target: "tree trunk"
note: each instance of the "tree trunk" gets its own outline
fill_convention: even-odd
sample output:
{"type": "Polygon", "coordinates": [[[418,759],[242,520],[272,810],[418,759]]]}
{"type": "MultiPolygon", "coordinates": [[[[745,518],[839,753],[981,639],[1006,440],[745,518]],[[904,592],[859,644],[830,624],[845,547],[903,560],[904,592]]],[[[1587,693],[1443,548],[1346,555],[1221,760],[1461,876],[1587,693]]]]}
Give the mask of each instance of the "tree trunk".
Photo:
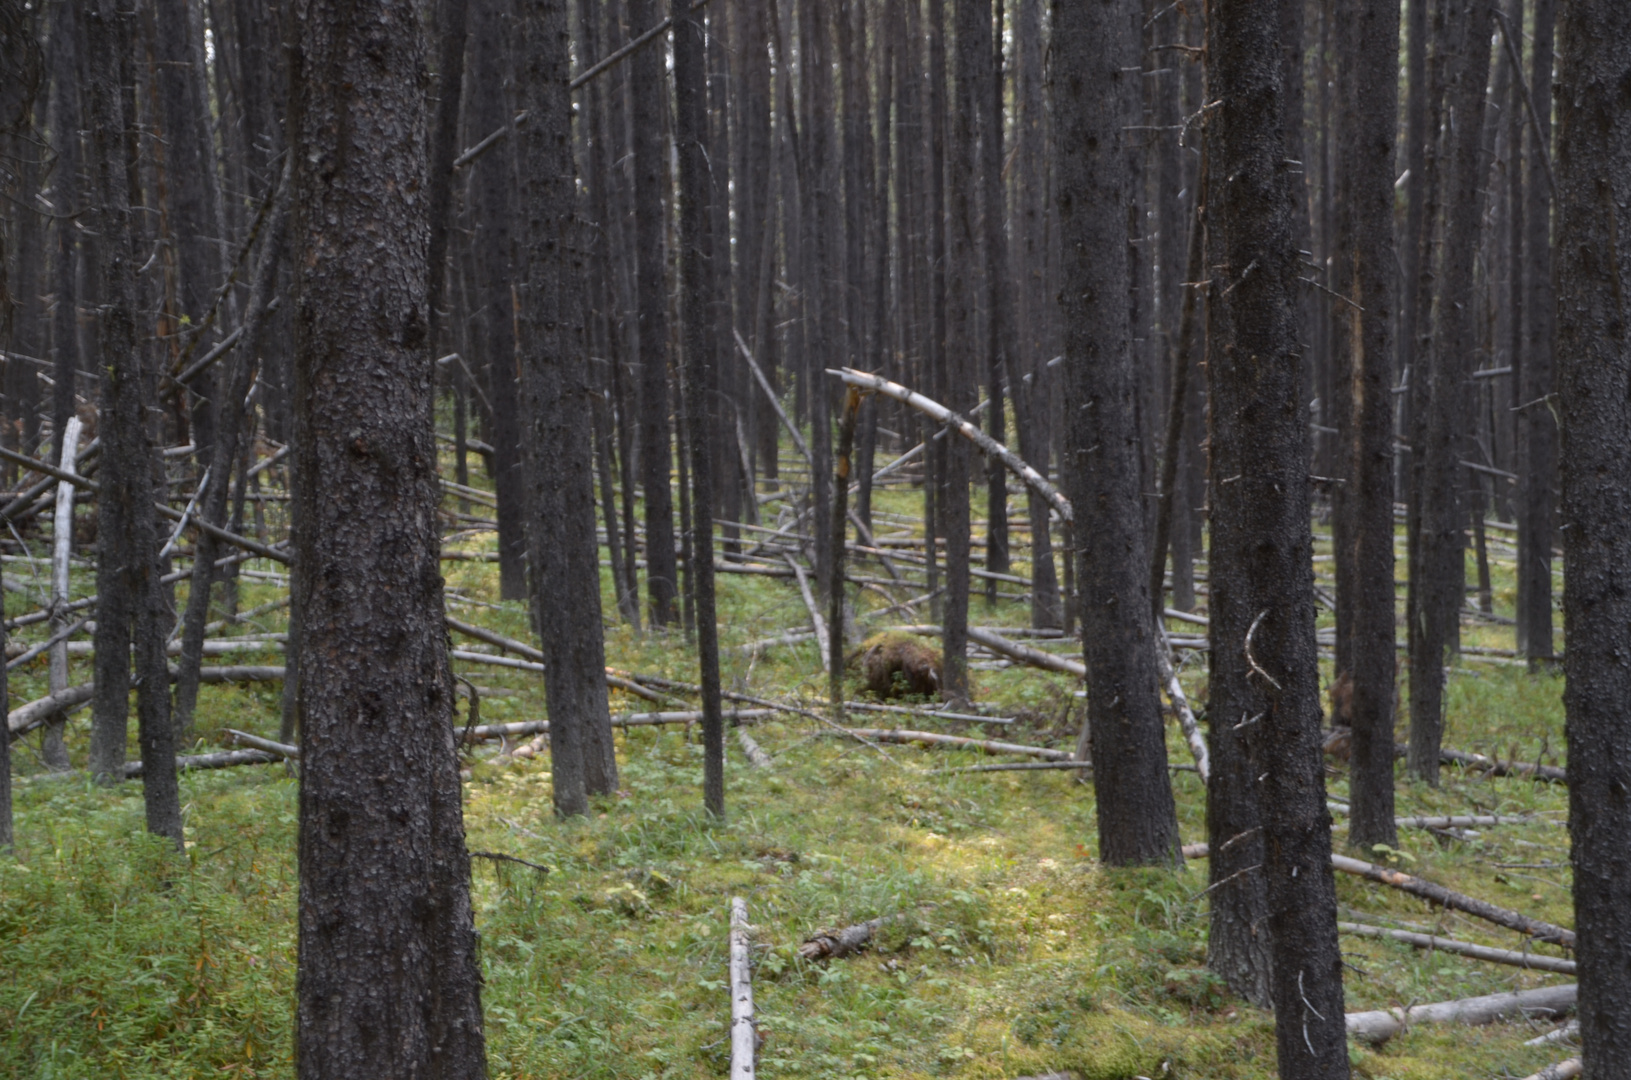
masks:
{"type": "MultiPolygon", "coordinates": [[[[982,116],[981,141],[981,168],[987,307],[987,433],[998,442],[1005,442],[1005,386],[1009,377],[1008,356],[1012,320],[1004,182],[1004,155],[1003,0],[994,0],[995,13],[989,64],[984,70],[979,105],[982,116]]],[[[1000,461],[988,458],[985,463],[988,492],[986,570],[1004,574],[1010,571],[1010,542],[1007,512],[1007,472],[1000,461]]],[[[987,578],[987,603],[995,602],[997,579],[987,578]]]]}
{"type": "Polygon", "coordinates": [[[1529,170],[1525,205],[1525,338],[1515,404],[1519,423],[1519,531],[1517,647],[1520,654],[1542,662],[1553,658],[1552,583],[1552,549],[1556,530],[1553,508],[1558,466],[1556,414],[1545,402],[1553,390],[1553,332],[1555,307],[1552,295],[1551,188],[1543,164],[1550,151],[1555,0],[1535,0],[1529,85],[1536,124],[1528,129],[1529,170]]]}
{"type": "Polygon", "coordinates": [[[1338,682],[1347,678],[1350,691],[1345,721],[1352,727],[1351,786],[1353,809],[1349,842],[1359,848],[1397,844],[1393,784],[1395,625],[1392,418],[1392,369],[1395,261],[1393,238],[1393,158],[1398,100],[1399,8],[1386,0],[1338,0],[1335,34],[1345,45],[1338,53],[1337,229],[1335,291],[1351,300],[1334,305],[1336,383],[1351,388],[1345,396],[1351,411],[1339,417],[1338,475],[1347,481],[1332,520],[1337,559],[1349,568],[1338,596],[1338,617],[1347,624],[1347,667],[1335,673],[1338,682]]]}
{"type": "Polygon", "coordinates": [[[1064,253],[1061,287],[1069,448],[1065,473],[1072,504],[1091,525],[1076,531],[1082,637],[1089,689],[1087,723],[1092,745],[1101,860],[1112,865],[1155,864],[1181,866],[1176,812],[1168,776],[1146,573],[1147,567],[1134,404],[1136,381],[1126,298],[1126,142],[1121,131],[1129,95],[1128,70],[1134,55],[1126,4],[1055,4],[1053,15],[1055,138],[1060,223],[1064,253]]]}
{"type": "Polygon", "coordinates": [[[1484,203],[1482,122],[1489,63],[1490,0],[1444,0],[1453,7],[1450,39],[1455,55],[1451,62],[1452,147],[1446,204],[1448,212],[1439,273],[1440,286],[1430,367],[1424,387],[1426,401],[1417,455],[1420,460],[1420,524],[1410,586],[1415,597],[1410,658],[1410,772],[1436,786],[1444,709],[1444,664],[1459,647],[1459,617],[1465,586],[1463,469],[1459,462],[1474,456],[1469,447],[1472,414],[1468,404],[1474,348],[1472,300],[1476,251],[1484,203]]]}
{"type": "Polygon", "coordinates": [[[427,254],[425,50],[417,9],[372,1],[305,0],[291,54],[296,175],[293,265],[297,276],[294,479],[297,557],[304,574],[302,623],[299,956],[296,1027],[299,1076],[480,1078],[485,1075],[480,987],[452,719],[454,695],[447,659],[439,556],[432,369],[427,357],[427,254]]]}
{"type": "MultiPolygon", "coordinates": [[[[50,45],[53,88],[50,107],[51,138],[58,157],[51,189],[57,213],[70,216],[82,204],[79,169],[80,77],[78,58],[78,37],[81,31],[73,4],[61,4],[54,15],[50,45]]],[[[55,222],[52,256],[52,281],[53,303],[51,343],[53,389],[51,411],[54,437],[59,439],[70,417],[76,413],[75,390],[81,355],[78,321],[78,250],[72,222],[64,218],[55,222]]]]}
{"type": "Polygon", "coordinates": [[[164,652],[164,593],[159,583],[153,485],[156,461],[146,421],[156,360],[136,319],[143,308],[133,210],[133,140],[128,138],[131,99],[120,78],[132,65],[130,16],[101,2],[78,9],[86,21],[87,66],[93,77],[86,86],[102,276],[98,335],[101,377],[102,490],[98,502],[98,625],[91,772],[105,781],[121,777],[125,753],[133,628],[136,648],[139,742],[147,769],[143,782],[147,828],[182,846],[182,829],[164,652]]]}
{"type": "Polygon", "coordinates": [[[1631,1074],[1631,860],[1624,839],[1631,825],[1626,793],[1631,774],[1624,703],[1631,692],[1631,594],[1624,577],[1631,566],[1631,536],[1625,529],[1631,498],[1623,479],[1631,470],[1631,307],[1623,287],[1623,268],[1631,264],[1631,232],[1619,220],[1631,204],[1631,112],[1626,109],[1627,73],[1631,71],[1631,7],[1613,0],[1576,0],[1566,5],[1559,36],[1556,313],[1564,537],[1565,703],[1576,933],[1584,946],[1578,954],[1580,1032],[1585,1076],[1618,1080],[1631,1074]]]}
{"type": "MultiPolygon", "coordinates": [[[[437,55],[435,113],[429,157],[429,277],[427,302],[430,330],[426,340],[433,359],[441,352],[442,307],[446,293],[448,238],[451,226],[453,175],[453,162],[458,151],[465,65],[469,0],[437,0],[435,12],[435,38],[437,55]]],[[[458,417],[460,441],[458,449],[462,455],[463,414],[458,417]]],[[[454,380],[462,378],[462,371],[455,365],[454,380]]],[[[459,476],[458,483],[467,484],[467,477],[459,476]]]]}
{"type": "Polygon", "coordinates": [[[712,433],[717,425],[717,410],[712,407],[714,361],[717,354],[713,305],[715,278],[710,262],[715,253],[711,209],[712,186],[708,173],[708,124],[704,33],[700,15],[689,12],[690,0],[671,0],[670,12],[675,24],[674,69],[679,186],[681,316],[684,366],[683,393],[690,464],[693,531],[692,562],[703,718],[704,772],[704,805],[714,818],[724,818],[724,743],[714,586],[712,433]]]}
{"type": "Polygon", "coordinates": [[[1347,1071],[1334,887],[1329,869],[1330,821],[1324,798],[1312,584],[1307,425],[1304,419],[1293,171],[1287,165],[1285,67],[1261,62],[1281,52],[1280,12],[1247,0],[1222,0],[1212,8],[1208,36],[1207,99],[1221,103],[1207,119],[1208,371],[1211,412],[1210,706],[1212,772],[1207,794],[1213,902],[1208,964],[1241,994],[1276,1009],[1279,1071],[1282,1077],[1346,1077],[1347,1071]]]}

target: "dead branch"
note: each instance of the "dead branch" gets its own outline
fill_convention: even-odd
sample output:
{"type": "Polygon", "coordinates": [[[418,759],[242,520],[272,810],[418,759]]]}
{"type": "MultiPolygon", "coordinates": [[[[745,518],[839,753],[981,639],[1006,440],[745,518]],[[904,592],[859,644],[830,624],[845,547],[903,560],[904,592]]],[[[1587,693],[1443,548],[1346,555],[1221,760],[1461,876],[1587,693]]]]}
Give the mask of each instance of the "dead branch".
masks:
{"type": "Polygon", "coordinates": [[[1016,754],[1063,762],[1073,760],[1069,751],[989,740],[904,729],[864,729],[856,728],[854,734],[883,742],[977,749],[989,754],[1016,754]]]}
{"type": "Polygon", "coordinates": [[[8,716],[9,739],[13,740],[56,716],[65,715],[90,701],[94,693],[94,684],[88,683],[62,689],[11,711],[8,716]]]}
{"type": "Polygon", "coordinates": [[[1401,941],[1417,948],[1462,955],[1475,959],[1512,966],[1572,975],[1576,972],[1576,962],[1566,959],[1492,947],[1403,930],[1339,921],[1337,925],[1340,932],[1361,936],[1401,941]]]}
{"type": "Polygon", "coordinates": [[[278,742],[235,729],[227,729],[226,733],[234,741],[250,747],[277,754],[285,758],[298,760],[300,754],[299,747],[278,742]]]}
{"type": "Polygon", "coordinates": [[[1512,1015],[1555,1015],[1570,1009],[1576,1004],[1578,986],[1573,984],[1515,992],[1508,992],[1404,1008],[1346,1014],[1348,1035],[1374,1045],[1384,1042],[1416,1023],[1443,1023],[1488,1024],[1512,1015]]]}
{"type": "Polygon", "coordinates": [[[748,733],[745,728],[737,727],[737,734],[738,741],[744,754],[752,765],[756,768],[767,769],[771,768],[773,763],[771,758],[748,733]]]}
{"type": "Polygon", "coordinates": [[[888,915],[832,931],[822,931],[808,938],[799,946],[798,953],[804,960],[838,959],[860,951],[870,943],[878,930],[886,924],[901,917],[898,915],[888,915]]]}
{"type": "Polygon", "coordinates": [[[1203,783],[1209,782],[1209,751],[1176,672],[1172,657],[1171,648],[1163,622],[1157,619],[1156,626],[1159,643],[1155,651],[1160,674],[1195,762],[1197,771],[1203,783]]]}
{"type": "Polygon", "coordinates": [[[545,874],[552,873],[554,868],[526,860],[509,854],[502,853],[472,850],[467,853],[473,858],[482,858],[495,861],[513,862],[533,869],[545,874]]]}
{"type": "Polygon", "coordinates": [[[1572,948],[1575,944],[1574,932],[1448,889],[1442,886],[1385,867],[1340,855],[1332,854],[1333,869],[1370,879],[1421,897],[1440,906],[1461,911],[1530,936],[1539,941],[1563,945],[1572,948]]]}
{"type": "Polygon", "coordinates": [[[735,331],[737,346],[781,423],[788,432],[795,446],[814,472],[814,464],[812,454],[801,433],[787,416],[769,382],[749,350],[739,331],[735,331]]]}
{"type": "MultiPolygon", "coordinates": [[[[177,756],[175,760],[176,768],[180,771],[223,768],[243,765],[277,763],[284,760],[283,755],[256,749],[247,749],[197,755],[177,756]]],[[[126,780],[143,776],[143,761],[137,760],[128,762],[123,767],[123,774],[126,780]]]]}
{"type": "Polygon", "coordinates": [[[1553,1064],[1530,1076],[1525,1080],[1572,1080],[1583,1075],[1583,1064],[1581,1058],[1576,1057],[1553,1064]]]}
{"type": "Polygon", "coordinates": [[[786,556],[786,561],[796,577],[802,597],[810,617],[812,625],[819,647],[821,656],[826,659],[830,654],[830,640],[829,629],[816,604],[804,568],[791,556],[786,556]]]}

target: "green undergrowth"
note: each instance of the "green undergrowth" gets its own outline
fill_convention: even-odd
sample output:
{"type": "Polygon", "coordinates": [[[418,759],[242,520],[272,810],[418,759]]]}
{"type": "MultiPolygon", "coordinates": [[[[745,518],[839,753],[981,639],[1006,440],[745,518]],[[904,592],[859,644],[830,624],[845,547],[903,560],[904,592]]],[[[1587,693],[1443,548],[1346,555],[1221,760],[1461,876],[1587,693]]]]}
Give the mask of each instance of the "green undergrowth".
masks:
{"type": "MultiPolygon", "coordinates": [[[[971,752],[887,746],[887,754],[836,737],[816,722],[787,716],[751,729],[775,767],[753,770],[729,740],[726,822],[709,822],[700,811],[702,752],[694,730],[637,728],[618,734],[622,790],[573,823],[553,820],[548,757],[496,760],[488,747],[468,765],[466,823],[471,850],[515,855],[547,870],[477,857],[473,871],[493,1077],[703,1078],[724,1074],[728,1063],[727,902],[743,895],[757,933],[755,987],[764,1077],[940,1077],[999,1080],[1073,1069],[1086,1078],[1249,1078],[1273,1074],[1273,1019],[1233,997],[1205,971],[1205,863],[1173,871],[1108,869],[1098,862],[1092,788],[1060,772],[930,773],[991,760],[971,752]],[[796,948],[813,931],[891,915],[872,950],[846,959],[810,964],[796,948]]],[[[0,861],[0,1075],[24,1077],[292,1076],[297,785],[279,765],[183,775],[187,851],[178,854],[143,833],[140,787],[39,780],[33,738],[15,744],[18,850],[0,861]]],[[[1562,788],[1446,771],[1438,789],[1399,779],[1399,813],[1510,813],[1530,820],[1454,840],[1406,829],[1396,850],[1366,854],[1483,898],[1565,925],[1571,921],[1562,788]]],[[[1450,672],[1447,745],[1533,760],[1541,751],[1562,760],[1560,678],[1515,667],[1461,662],[1450,672]]],[[[737,647],[808,623],[797,589],[774,577],[720,576],[724,684],[757,695],[820,700],[826,682],[813,644],[777,648],[755,657],[737,647]]],[[[1543,984],[1560,978],[1345,936],[1348,1009],[1381,1008],[1543,984]]],[[[1418,1027],[1380,1049],[1352,1048],[1357,1075],[1375,1080],[1529,1074],[1565,1053],[1523,1047],[1524,1024],[1475,1029],[1418,1027]]],[[[1054,746],[1073,747],[1081,706],[1065,678],[1013,668],[974,672],[978,701],[1016,722],[1003,728],[861,713],[857,725],[926,727],[1054,746]]],[[[1366,881],[1338,878],[1342,916],[1521,949],[1515,937],[1366,881]]],[[[446,563],[451,614],[517,638],[531,637],[523,604],[500,601],[492,563],[446,563]]],[[[276,734],[279,696],[277,685],[203,688],[196,742],[208,748],[228,726],[276,734]]],[[[608,628],[608,664],[619,669],[693,680],[696,660],[679,632],[640,635],[620,624],[608,628]]],[[[459,665],[480,687],[483,722],[542,718],[545,702],[535,677],[503,668],[459,665]]],[[[1204,840],[1204,792],[1192,772],[1174,776],[1183,840],[1204,840]]],[[[1024,625],[1023,605],[975,601],[973,622],[1024,625]]],[[[14,705],[44,685],[38,664],[14,676],[14,705]]],[[[1191,653],[1183,678],[1204,701],[1204,660],[1191,653]]],[[[1509,646],[1509,628],[1469,631],[1468,642],[1509,646]]],[[[1346,766],[1330,761],[1330,794],[1346,797],[1346,766]]],[[[83,763],[85,721],[70,724],[70,751],[83,763]]],[[[884,493],[881,510],[915,511],[906,494],[884,493]]],[[[1172,761],[1189,760],[1175,724],[1168,734],[1172,761]]],[[[615,710],[653,707],[618,691],[615,710]]],[[[470,550],[492,550],[491,534],[458,542],[470,550]]],[[[244,608],[274,594],[246,586],[244,608]]]]}

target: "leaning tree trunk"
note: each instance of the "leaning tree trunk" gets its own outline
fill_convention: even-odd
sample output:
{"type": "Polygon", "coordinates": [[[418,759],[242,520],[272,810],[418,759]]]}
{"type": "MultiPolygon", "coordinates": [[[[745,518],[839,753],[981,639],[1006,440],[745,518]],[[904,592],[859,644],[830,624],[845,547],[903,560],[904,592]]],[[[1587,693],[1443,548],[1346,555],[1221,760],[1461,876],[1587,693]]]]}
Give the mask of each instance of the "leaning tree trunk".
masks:
{"type": "Polygon", "coordinates": [[[1122,132],[1133,44],[1125,10],[1117,5],[1055,3],[1053,31],[1058,208],[1064,257],[1061,288],[1069,430],[1066,474],[1072,505],[1091,512],[1091,526],[1076,531],[1080,608],[1089,693],[1087,721],[1092,747],[1101,858],[1108,864],[1182,864],[1175,807],[1168,775],[1147,581],[1137,426],[1133,407],[1136,385],[1126,294],[1128,267],[1124,209],[1127,195],[1126,148],[1122,132]]]}
{"type": "Polygon", "coordinates": [[[1275,1008],[1280,1077],[1333,1078],[1348,1075],[1328,810],[1325,805],[1311,554],[1308,426],[1305,420],[1298,318],[1299,259],[1294,224],[1296,206],[1283,131],[1288,97],[1280,67],[1262,61],[1280,52],[1279,12],[1255,0],[1218,0],[1209,11],[1207,98],[1220,103],[1208,119],[1208,368],[1211,414],[1211,777],[1208,806],[1213,882],[1211,964],[1232,986],[1275,1008]]]}
{"type": "Polygon", "coordinates": [[[120,778],[125,749],[133,635],[135,644],[139,741],[144,765],[143,785],[147,828],[182,845],[182,824],[174,762],[175,742],[170,717],[165,641],[169,628],[164,592],[159,582],[154,480],[157,462],[145,419],[154,375],[152,350],[137,321],[142,307],[131,184],[133,142],[126,138],[129,98],[119,82],[119,72],[131,68],[133,47],[128,16],[109,3],[82,6],[91,79],[87,89],[103,291],[98,333],[100,350],[102,475],[99,502],[98,591],[99,597],[91,770],[104,780],[120,778]]]}
{"type": "Polygon", "coordinates": [[[439,565],[432,366],[428,358],[426,155],[423,34],[415,8],[377,1],[303,0],[291,57],[293,155],[297,169],[292,261],[297,278],[294,463],[298,558],[305,575],[302,618],[299,951],[296,1027],[299,1076],[482,1078],[485,1074],[479,974],[463,825],[439,565]]]}
{"type": "Polygon", "coordinates": [[[1631,1075],[1631,859],[1625,840],[1631,829],[1631,758],[1625,702],[1631,695],[1631,581],[1630,493],[1623,479],[1631,473],[1631,300],[1624,290],[1625,267],[1631,267],[1631,231],[1625,220],[1631,203],[1631,114],[1625,98],[1631,65],[1631,7],[1615,0],[1574,0],[1566,6],[1559,35],[1557,194],[1557,357],[1562,436],[1564,545],[1565,695],[1569,795],[1576,930],[1582,943],[1578,956],[1580,1028],[1586,1077],[1618,1080],[1631,1075]]]}
{"type": "Polygon", "coordinates": [[[1338,558],[1350,568],[1338,597],[1338,617],[1347,624],[1347,668],[1336,675],[1349,683],[1347,720],[1352,730],[1352,813],[1349,842],[1361,848],[1398,843],[1394,817],[1394,745],[1395,625],[1392,418],[1392,322],[1394,313],[1393,160],[1398,99],[1399,8],[1389,0],[1338,0],[1336,37],[1347,44],[1338,54],[1340,102],[1336,176],[1339,187],[1336,291],[1349,298],[1335,307],[1336,382],[1347,387],[1351,413],[1338,419],[1343,436],[1337,466],[1346,483],[1333,523],[1338,558]]]}

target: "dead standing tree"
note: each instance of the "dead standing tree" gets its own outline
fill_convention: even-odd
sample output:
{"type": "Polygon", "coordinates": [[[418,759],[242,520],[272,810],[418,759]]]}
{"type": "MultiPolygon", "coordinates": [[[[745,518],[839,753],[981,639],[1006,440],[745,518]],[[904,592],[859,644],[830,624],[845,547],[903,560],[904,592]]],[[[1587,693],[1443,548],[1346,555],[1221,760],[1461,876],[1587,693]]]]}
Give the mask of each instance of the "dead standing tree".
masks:
{"type": "Polygon", "coordinates": [[[1213,906],[1209,962],[1234,988],[1275,1009],[1280,1077],[1328,1080],[1348,1076],[1335,889],[1330,868],[1330,818],[1325,804],[1311,555],[1309,451],[1299,339],[1299,259],[1294,229],[1296,206],[1284,133],[1288,96],[1279,64],[1281,33],[1276,6],[1252,0],[1215,0],[1208,29],[1207,99],[1218,103],[1208,117],[1208,375],[1211,423],[1211,688],[1212,773],[1208,801],[1213,906]]]}
{"type": "Polygon", "coordinates": [[[1126,298],[1128,264],[1124,207],[1128,194],[1123,123],[1133,45],[1124,5],[1055,3],[1053,32],[1058,208],[1063,256],[1062,295],[1070,502],[1091,517],[1091,526],[1075,530],[1082,635],[1089,690],[1087,722],[1096,770],[1096,795],[1101,857],[1108,863],[1182,865],[1174,801],[1168,776],[1147,585],[1134,398],[1136,381],[1126,298]]]}
{"type": "Polygon", "coordinates": [[[1631,306],[1624,288],[1625,267],[1631,266],[1631,231],[1624,220],[1631,201],[1631,109],[1626,108],[1631,64],[1631,7],[1614,0],[1581,0],[1567,5],[1559,37],[1557,200],[1557,316],[1563,471],[1562,516],[1565,520],[1566,731],[1576,930],[1579,936],[1579,1009],[1585,1076],[1617,1079],[1631,1075],[1631,879],[1625,839],[1631,820],[1626,794],[1631,777],[1624,703],[1631,692],[1631,592],[1625,582],[1631,547],[1625,524],[1631,508],[1625,477],[1631,473],[1631,306]]]}
{"type": "Polygon", "coordinates": [[[452,717],[454,699],[443,619],[436,508],[439,498],[432,410],[433,372],[428,358],[425,49],[417,9],[378,1],[304,0],[293,12],[291,148],[297,167],[292,242],[297,281],[294,483],[298,560],[304,571],[302,626],[299,953],[296,1026],[298,1072],[304,1078],[346,1076],[478,1078],[486,1075],[477,960],[452,717]]]}

